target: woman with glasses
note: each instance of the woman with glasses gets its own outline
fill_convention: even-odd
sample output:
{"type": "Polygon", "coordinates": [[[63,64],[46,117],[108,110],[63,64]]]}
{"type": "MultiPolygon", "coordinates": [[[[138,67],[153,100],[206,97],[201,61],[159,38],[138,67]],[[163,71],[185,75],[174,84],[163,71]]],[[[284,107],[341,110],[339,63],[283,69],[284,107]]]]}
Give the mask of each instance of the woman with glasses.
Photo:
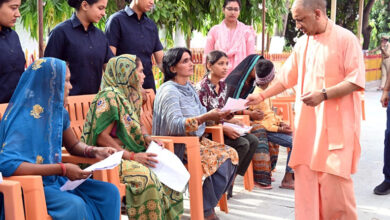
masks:
{"type": "Polygon", "coordinates": [[[251,54],[255,54],[255,39],[256,35],[252,27],[244,24],[237,20],[240,14],[241,4],[241,0],[225,0],[223,7],[225,18],[221,23],[212,27],[208,34],[207,39],[206,46],[204,52],[205,58],[212,50],[220,50],[224,52],[228,55],[229,63],[228,74],[246,57],[251,54]]]}

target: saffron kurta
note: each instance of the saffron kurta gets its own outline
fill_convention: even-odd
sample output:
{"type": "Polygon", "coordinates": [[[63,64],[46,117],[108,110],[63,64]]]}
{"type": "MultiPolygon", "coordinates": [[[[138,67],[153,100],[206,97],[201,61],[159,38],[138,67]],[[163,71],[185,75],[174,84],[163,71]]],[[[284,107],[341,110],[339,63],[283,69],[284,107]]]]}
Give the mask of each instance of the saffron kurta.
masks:
{"type": "Polygon", "coordinates": [[[291,55],[283,66],[279,80],[287,89],[297,85],[295,128],[293,142],[293,149],[289,165],[294,168],[299,165],[307,165],[312,170],[349,178],[351,173],[356,172],[357,163],[361,152],[359,139],[360,135],[361,105],[360,93],[355,92],[345,96],[325,101],[315,107],[306,106],[300,99],[302,94],[313,91],[331,87],[343,81],[347,81],[359,86],[363,89],[365,84],[365,67],[361,47],[356,37],[349,31],[329,21],[325,33],[313,36],[303,35],[298,41],[291,55]]]}

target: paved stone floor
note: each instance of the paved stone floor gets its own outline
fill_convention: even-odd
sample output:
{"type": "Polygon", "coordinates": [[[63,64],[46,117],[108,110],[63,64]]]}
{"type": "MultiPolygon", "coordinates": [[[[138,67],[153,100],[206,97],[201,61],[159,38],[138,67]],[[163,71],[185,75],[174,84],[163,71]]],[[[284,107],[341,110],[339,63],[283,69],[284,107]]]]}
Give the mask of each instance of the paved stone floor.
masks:
{"type": "MultiPolygon", "coordinates": [[[[366,115],[366,120],[362,122],[362,133],[361,137],[362,153],[359,165],[358,172],[353,177],[358,210],[359,220],[390,220],[390,195],[384,196],[378,196],[373,194],[373,188],[383,180],[382,168],[383,164],[383,143],[386,118],[386,109],[381,107],[379,101],[381,94],[374,89],[370,89],[365,93],[366,115]]],[[[264,190],[255,188],[252,192],[245,191],[243,187],[243,179],[238,177],[234,189],[234,197],[228,201],[229,213],[227,214],[216,208],[219,218],[225,220],[247,220],[251,219],[266,220],[271,220],[294,219],[294,191],[279,188],[284,172],[286,157],[286,151],[281,148],[278,164],[274,176],[276,180],[273,184],[273,190],[264,190]]],[[[189,214],[189,202],[186,198],[185,205],[185,213],[182,219],[190,219],[189,214]]]]}

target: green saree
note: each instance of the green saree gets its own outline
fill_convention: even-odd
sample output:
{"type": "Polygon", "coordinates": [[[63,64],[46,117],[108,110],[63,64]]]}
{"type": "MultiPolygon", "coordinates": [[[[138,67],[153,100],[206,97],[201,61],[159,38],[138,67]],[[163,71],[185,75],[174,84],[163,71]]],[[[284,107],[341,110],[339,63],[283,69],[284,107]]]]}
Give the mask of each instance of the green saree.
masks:
{"type": "MultiPolygon", "coordinates": [[[[123,144],[123,149],[136,153],[145,151],[145,142],[141,130],[140,117],[142,102],[141,88],[136,70],[135,56],[131,55],[123,55],[121,56],[112,58],[108,63],[105,73],[103,75],[100,91],[91,104],[83,130],[82,141],[90,145],[96,145],[97,137],[110,125],[114,122],[116,126],[114,135],[121,140],[123,144]]],[[[135,161],[123,160],[120,166],[120,181],[126,185],[126,208],[129,219],[179,219],[183,211],[183,198],[181,193],[171,190],[160,182],[155,174],[147,167],[142,164],[135,161]]]]}

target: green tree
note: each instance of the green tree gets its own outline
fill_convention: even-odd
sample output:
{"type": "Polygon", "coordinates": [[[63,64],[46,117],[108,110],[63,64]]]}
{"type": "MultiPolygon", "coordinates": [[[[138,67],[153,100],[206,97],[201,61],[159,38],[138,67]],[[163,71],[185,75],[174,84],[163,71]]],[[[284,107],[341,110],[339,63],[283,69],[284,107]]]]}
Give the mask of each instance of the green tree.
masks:
{"type": "MultiPolygon", "coordinates": [[[[223,20],[224,16],[222,11],[224,0],[214,0],[210,1],[200,0],[159,0],[156,4],[156,9],[149,16],[157,23],[160,28],[165,28],[166,32],[164,37],[166,41],[172,45],[173,41],[173,34],[176,30],[180,29],[186,38],[187,46],[190,47],[189,43],[194,31],[198,31],[204,34],[207,34],[211,27],[219,23],[223,20]]],[[[266,12],[266,29],[268,33],[272,35],[274,30],[275,26],[279,29],[283,29],[283,22],[281,18],[282,15],[288,12],[285,6],[287,1],[292,1],[290,0],[268,0],[266,3],[267,14],[266,12]]],[[[240,14],[239,20],[248,25],[253,25],[254,29],[259,33],[262,29],[262,11],[258,6],[263,2],[260,0],[241,0],[242,8],[240,14]]]]}
{"type": "Polygon", "coordinates": [[[371,49],[376,48],[379,44],[379,40],[381,36],[381,35],[385,34],[390,35],[390,0],[380,0],[375,2],[375,4],[374,4],[370,15],[369,24],[372,29],[371,35],[371,39],[369,49],[371,49]]]}
{"type": "MultiPolygon", "coordinates": [[[[48,31],[52,29],[59,23],[69,19],[74,11],[74,9],[69,6],[66,0],[43,0],[43,12],[44,36],[48,35],[48,31]]],[[[35,39],[37,39],[38,31],[38,23],[37,0],[22,0],[22,4],[20,8],[21,17],[21,21],[24,27],[31,32],[31,36],[35,39]]],[[[125,6],[125,0],[109,0],[106,11],[106,15],[97,25],[100,29],[104,30],[106,20],[109,16],[125,6]]]]}

